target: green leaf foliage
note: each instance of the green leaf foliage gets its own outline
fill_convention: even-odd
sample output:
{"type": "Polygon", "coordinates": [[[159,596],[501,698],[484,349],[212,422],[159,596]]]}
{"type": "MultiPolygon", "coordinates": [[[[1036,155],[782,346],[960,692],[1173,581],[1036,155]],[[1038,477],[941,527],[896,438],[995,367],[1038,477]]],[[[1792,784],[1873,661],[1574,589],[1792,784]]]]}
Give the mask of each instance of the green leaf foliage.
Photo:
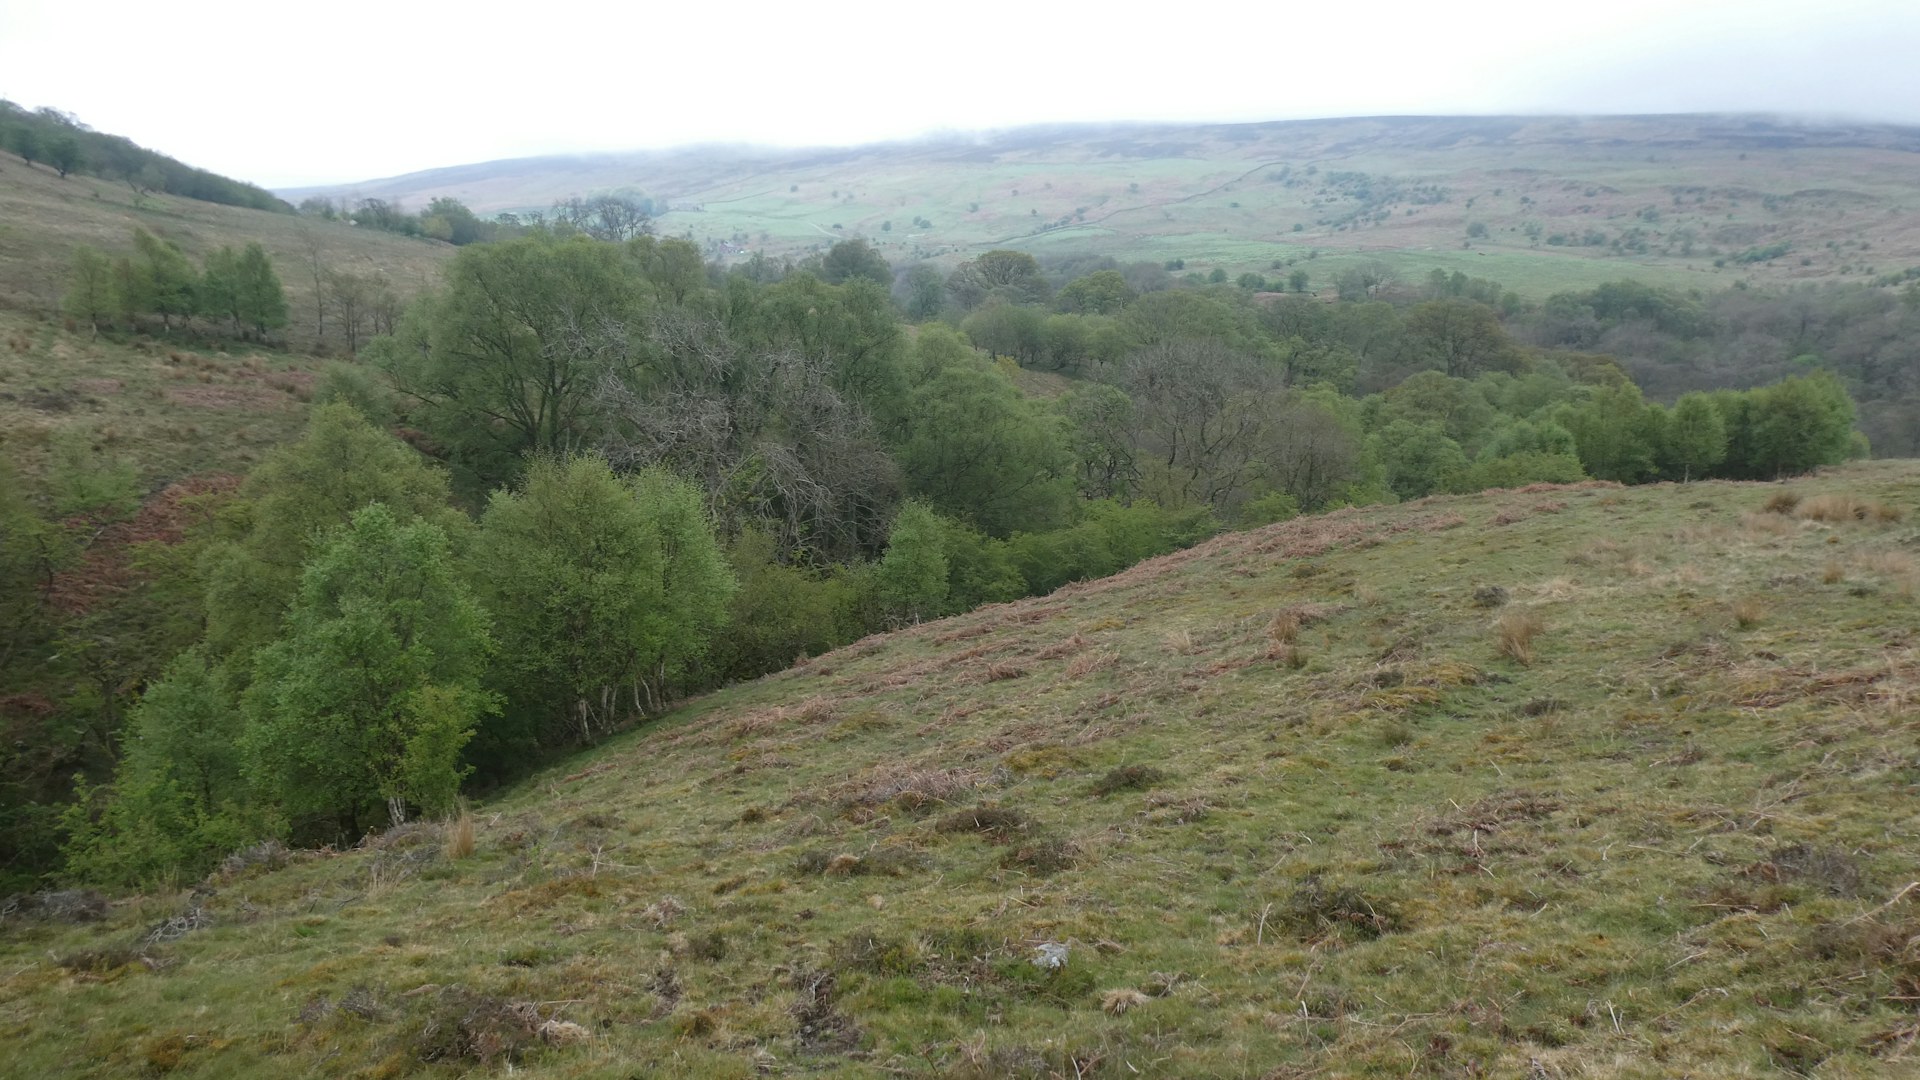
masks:
{"type": "Polygon", "coordinates": [[[304,835],[353,837],[405,810],[444,812],[466,770],[458,756],[477,722],[498,706],[479,684],[492,644],[488,617],[456,573],[446,533],[428,520],[404,521],[392,508],[377,503],[355,513],[348,525],[329,534],[305,569],[282,637],[256,654],[252,684],[245,694],[247,760],[257,787],[304,835]]]}

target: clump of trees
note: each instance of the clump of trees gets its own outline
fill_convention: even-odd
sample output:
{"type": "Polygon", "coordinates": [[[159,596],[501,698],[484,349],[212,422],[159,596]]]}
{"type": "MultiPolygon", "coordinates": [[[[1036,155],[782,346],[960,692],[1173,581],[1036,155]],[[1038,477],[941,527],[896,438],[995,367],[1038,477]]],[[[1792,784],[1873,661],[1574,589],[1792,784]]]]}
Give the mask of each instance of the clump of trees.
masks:
{"type": "Polygon", "coordinates": [[[185,165],[174,158],[140,147],[127,138],[96,132],[71,114],[47,107],[31,111],[0,98],[0,146],[33,165],[38,164],[54,170],[62,178],[78,173],[127,184],[137,196],[160,192],[196,200],[284,213],[293,208],[262,188],[185,165]]]}
{"type": "Polygon", "coordinates": [[[176,244],[136,227],[132,237],[133,254],[114,258],[86,245],[76,248],[63,308],[68,316],[97,332],[115,325],[132,331],[143,320],[158,319],[165,330],[198,317],[239,337],[263,338],[286,325],[289,316],[285,291],[269,257],[259,243],[249,243],[237,251],[228,245],[209,254],[198,270],[176,244]]]}
{"type": "MultiPolygon", "coordinates": [[[[1509,329],[1535,316],[1492,283],[1441,275],[1416,292],[1368,286],[1344,301],[1172,283],[1164,270],[993,252],[944,275],[922,265],[895,272],[868,245],[848,239],[802,267],[711,268],[690,241],[543,226],[457,252],[443,280],[364,350],[365,365],[330,370],[304,438],[272,452],[234,492],[207,494],[186,541],[156,549],[136,588],[80,621],[49,609],[47,583],[72,556],[71,534],[50,513],[125,513],[127,477],[81,448],[62,458],[57,499],[0,482],[0,575],[20,587],[0,614],[23,627],[8,664],[58,660],[63,675],[96,688],[56,705],[85,743],[65,755],[90,777],[63,819],[67,864],[76,875],[124,883],[201,870],[238,844],[266,836],[332,842],[445,806],[466,786],[506,781],[534,763],[656,713],[680,695],[776,669],[871,633],[1108,574],[1233,526],[1252,526],[1337,506],[1594,477],[1630,482],[1786,475],[1862,453],[1846,383],[1815,367],[1766,384],[1649,400],[1611,357],[1535,343],[1509,329]],[[1048,400],[1021,392],[1022,367],[1071,375],[1068,391],[1048,400]],[[900,308],[923,305],[925,322],[909,334],[900,308]],[[437,462],[388,433],[398,425],[437,462]]],[[[246,252],[219,254],[197,273],[177,250],[149,236],[129,259],[75,273],[115,298],[120,277],[139,281],[139,317],[245,322],[246,252]]],[[[1659,295],[1612,289],[1605,302],[1652,312],[1676,333],[1707,334],[1695,310],[1659,295]]],[[[49,828],[45,799],[3,807],[17,841],[49,828]]]]}

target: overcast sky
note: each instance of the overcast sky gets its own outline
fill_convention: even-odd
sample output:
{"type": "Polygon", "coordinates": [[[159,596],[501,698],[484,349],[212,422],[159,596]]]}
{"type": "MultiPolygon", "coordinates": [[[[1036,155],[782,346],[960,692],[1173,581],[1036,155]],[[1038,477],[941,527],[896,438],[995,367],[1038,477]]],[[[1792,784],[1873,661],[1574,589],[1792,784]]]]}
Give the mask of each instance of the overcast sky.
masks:
{"type": "Polygon", "coordinates": [[[0,0],[0,96],[31,107],[50,105],[191,163],[270,186],[357,181],[450,164],[555,152],[613,150],[720,141],[792,145],[847,144],[941,130],[988,129],[1051,121],[1287,119],[1345,115],[1552,112],[1764,111],[1920,122],[1920,0],[1376,0],[1370,3],[1061,4],[1035,0],[916,4],[839,1],[515,4],[251,0],[0,0]]]}

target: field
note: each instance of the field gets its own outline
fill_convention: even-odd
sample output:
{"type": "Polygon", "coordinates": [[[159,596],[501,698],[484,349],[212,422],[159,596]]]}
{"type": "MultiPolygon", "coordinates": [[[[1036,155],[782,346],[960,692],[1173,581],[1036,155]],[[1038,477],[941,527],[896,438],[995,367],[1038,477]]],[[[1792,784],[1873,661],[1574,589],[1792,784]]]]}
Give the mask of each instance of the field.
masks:
{"type": "Polygon", "coordinates": [[[110,903],[82,892],[41,896],[6,914],[0,945],[0,1032],[14,1076],[397,1076],[401,1075],[1131,1077],[1461,1076],[1608,1077],[1882,1076],[1914,1068],[1920,992],[1920,848],[1913,822],[1920,465],[1881,461],[1786,483],[1543,488],[1339,512],[1230,535],[1103,580],[879,637],[693,702],[447,822],[408,823],[345,852],[241,851],[209,881],[110,903]]]}
{"type": "Polygon", "coordinates": [[[632,155],[499,161],[327,190],[334,196],[375,195],[417,206],[433,195],[454,194],[483,212],[538,210],[570,195],[635,188],[672,206],[658,223],[661,233],[691,235],[720,255],[805,253],[857,234],[896,263],[926,258],[949,262],[995,247],[1185,263],[1188,270],[1264,273],[1305,267],[1317,289],[1351,260],[1380,259],[1410,278],[1438,267],[1498,279],[1531,298],[1628,276],[1659,284],[1721,289],[1737,282],[1860,281],[1920,263],[1920,193],[1913,168],[1920,132],[1905,128],[1824,126],[1728,117],[1390,118],[1218,126],[1029,129],[966,141],[929,140],[832,151],[762,151],[713,147],[632,155]]]}
{"type": "Polygon", "coordinates": [[[447,245],[333,223],[154,194],[136,196],[129,187],[75,174],[63,180],[43,166],[29,167],[11,154],[0,153],[0,308],[34,312],[57,311],[67,285],[73,248],[85,243],[115,256],[132,253],[132,231],[138,226],[179,245],[196,263],[219,246],[259,242],[268,251],[288,292],[291,322],[286,332],[291,342],[310,343],[315,333],[314,284],[310,266],[315,252],[324,269],[383,276],[405,297],[435,280],[438,266],[455,251],[447,245]]]}

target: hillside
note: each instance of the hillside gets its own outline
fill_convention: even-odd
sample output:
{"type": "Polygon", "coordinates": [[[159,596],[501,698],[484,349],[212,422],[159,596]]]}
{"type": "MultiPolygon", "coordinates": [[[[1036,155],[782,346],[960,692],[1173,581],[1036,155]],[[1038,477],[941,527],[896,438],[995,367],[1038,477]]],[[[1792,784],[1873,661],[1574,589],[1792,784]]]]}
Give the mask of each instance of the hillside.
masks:
{"type": "Polygon", "coordinates": [[[132,232],[137,226],[178,244],[197,263],[217,247],[258,242],[268,251],[288,292],[291,322],[286,333],[296,342],[312,341],[315,329],[313,258],[316,253],[323,269],[386,278],[402,296],[410,296],[435,279],[437,267],[455,251],[449,245],[272,212],[216,204],[157,193],[136,196],[129,186],[77,174],[62,179],[45,166],[29,166],[12,154],[0,153],[0,308],[39,312],[57,310],[68,282],[73,248],[86,243],[115,256],[132,252],[132,232]]]}
{"type": "Polygon", "coordinates": [[[700,700],[475,809],[468,825],[406,824],[348,851],[245,850],[205,884],[111,903],[76,892],[17,901],[0,924],[0,1028],[15,1076],[283,1075],[832,1076],[1869,1076],[1912,1063],[1919,981],[1912,717],[1920,465],[1881,461],[1787,483],[1548,487],[1346,511],[1229,535],[1104,580],[871,639],[700,700]]]}
{"type": "Polygon", "coordinates": [[[1646,117],[1402,117],[1228,125],[1057,127],[829,150],[781,151],[728,147],[482,163],[333,188],[282,191],[283,196],[381,197],[418,207],[436,195],[452,195],[485,213],[544,209],[558,198],[634,188],[674,208],[657,223],[664,234],[690,234],[716,250],[797,253],[855,234],[872,240],[891,261],[963,257],[995,247],[1186,262],[1188,269],[1265,273],[1278,263],[1308,266],[1321,286],[1346,262],[1379,258],[1411,278],[1437,268],[1494,278],[1532,297],[1630,275],[1656,284],[1722,287],[1741,281],[1866,280],[1920,263],[1920,211],[1912,173],[1920,130],[1895,126],[1819,124],[1758,117],[1654,116],[1646,117]]]}

